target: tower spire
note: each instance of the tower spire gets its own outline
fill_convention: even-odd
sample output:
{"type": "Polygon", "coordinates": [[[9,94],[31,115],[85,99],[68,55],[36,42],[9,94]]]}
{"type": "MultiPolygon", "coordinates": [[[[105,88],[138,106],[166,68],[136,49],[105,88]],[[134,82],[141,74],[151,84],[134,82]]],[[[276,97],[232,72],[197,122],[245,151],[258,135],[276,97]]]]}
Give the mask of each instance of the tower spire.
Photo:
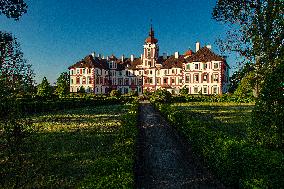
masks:
{"type": "Polygon", "coordinates": [[[152,24],[152,19],[150,19],[150,30],[149,35],[150,37],[154,37],[154,32],[152,24]]]}

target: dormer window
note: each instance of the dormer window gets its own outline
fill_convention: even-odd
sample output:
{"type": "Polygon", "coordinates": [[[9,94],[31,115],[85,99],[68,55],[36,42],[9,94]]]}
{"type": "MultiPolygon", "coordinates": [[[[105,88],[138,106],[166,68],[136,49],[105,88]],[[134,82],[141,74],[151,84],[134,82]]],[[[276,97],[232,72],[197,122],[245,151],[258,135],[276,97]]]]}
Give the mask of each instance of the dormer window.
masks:
{"type": "Polygon", "coordinates": [[[198,70],[199,68],[199,64],[195,64],[195,69],[198,70]]]}

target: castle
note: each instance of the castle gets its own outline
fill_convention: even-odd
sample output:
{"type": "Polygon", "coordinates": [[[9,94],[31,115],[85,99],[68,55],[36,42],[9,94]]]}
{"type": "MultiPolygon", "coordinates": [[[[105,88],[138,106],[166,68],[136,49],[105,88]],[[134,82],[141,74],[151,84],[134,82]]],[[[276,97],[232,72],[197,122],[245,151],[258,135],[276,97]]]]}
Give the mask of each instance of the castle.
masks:
{"type": "Polygon", "coordinates": [[[78,92],[82,87],[87,93],[106,94],[113,90],[118,90],[123,94],[134,92],[141,94],[146,91],[154,91],[158,89],[165,89],[173,94],[178,94],[182,88],[187,87],[189,94],[222,94],[227,92],[229,81],[229,67],[225,58],[214,53],[211,49],[210,45],[201,48],[199,42],[196,43],[196,51],[189,50],[181,55],[177,52],[170,56],[164,53],[159,57],[159,48],[158,41],[154,35],[154,31],[151,24],[149,35],[145,40],[143,47],[143,53],[140,58],[136,58],[132,54],[129,59],[123,56],[119,59],[113,55],[104,57],[102,55],[93,53],[87,56],[82,60],[69,67],[70,79],[70,92],[78,92]]]}

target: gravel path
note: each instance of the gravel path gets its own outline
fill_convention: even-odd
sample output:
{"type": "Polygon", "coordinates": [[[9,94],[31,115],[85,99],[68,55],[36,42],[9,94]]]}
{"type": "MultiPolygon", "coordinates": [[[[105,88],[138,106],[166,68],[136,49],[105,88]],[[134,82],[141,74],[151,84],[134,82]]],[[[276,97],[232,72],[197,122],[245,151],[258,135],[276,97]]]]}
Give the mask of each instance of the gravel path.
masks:
{"type": "Polygon", "coordinates": [[[136,176],[136,188],[144,189],[149,188],[153,189],[158,188],[166,189],[167,188],[172,188],[176,189],[181,188],[224,188],[214,180],[206,170],[198,163],[193,159],[191,151],[189,147],[178,135],[175,129],[169,126],[163,117],[157,112],[154,109],[149,103],[145,102],[141,104],[140,113],[139,135],[137,147],[136,176]]]}

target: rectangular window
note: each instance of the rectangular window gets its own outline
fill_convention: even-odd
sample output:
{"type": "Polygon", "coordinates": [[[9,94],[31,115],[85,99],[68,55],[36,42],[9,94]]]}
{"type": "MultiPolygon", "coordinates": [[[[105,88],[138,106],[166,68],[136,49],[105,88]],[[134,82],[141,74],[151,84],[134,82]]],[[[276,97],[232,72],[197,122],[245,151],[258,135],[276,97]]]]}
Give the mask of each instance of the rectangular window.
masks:
{"type": "Polygon", "coordinates": [[[151,69],[150,74],[152,74],[152,70],[151,69]]]}
{"type": "Polygon", "coordinates": [[[151,78],[149,78],[149,83],[152,84],[153,83],[153,79],[151,78]]]}
{"type": "Polygon", "coordinates": [[[172,73],[173,74],[175,74],[175,70],[173,68],[172,73]]]}
{"type": "Polygon", "coordinates": [[[175,80],[176,79],[172,78],[172,84],[175,84],[175,80]]]}
{"type": "Polygon", "coordinates": [[[160,78],[157,78],[156,81],[157,84],[160,84],[160,78]]]}
{"type": "Polygon", "coordinates": [[[185,76],[185,81],[186,83],[190,83],[190,76],[188,75],[185,76]]]}
{"type": "Polygon", "coordinates": [[[204,63],[203,67],[204,65],[204,69],[207,69],[207,63],[204,63]]]}
{"type": "Polygon", "coordinates": [[[198,70],[199,68],[199,64],[195,64],[195,69],[198,70]]]}
{"type": "Polygon", "coordinates": [[[198,87],[194,87],[194,93],[198,93],[198,87]]]}
{"type": "Polygon", "coordinates": [[[112,62],[110,62],[109,65],[110,69],[112,69],[112,62]]]}
{"type": "Polygon", "coordinates": [[[158,70],[157,73],[157,75],[160,75],[160,70],[158,70]]]}
{"type": "Polygon", "coordinates": [[[214,63],[214,69],[218,69],[219,65],[219,63],[214,63]]]}
{"type": "Polygon", "coordinates": [[[214,86],[213,89],[213,94],[217,94],[217,86],[214,86]]]}
{"type": "Polygon", "coordinates": [[[207,94],[207,86],[203,86],[203,94],[207,94]]]}
{"type": "Polygon", "coordinates": [[[77,69],[77,73],[78,75],[80,71],[79,70],[81,69],[77,69]]]}
{"type": "Polygon", "coordinates": [[[194,81],[197,82],[199,81],[199,79],[198,75],[194,75],[194,81]]]}
{"type": "Polygon", "coordinates": [[[207,81],[208,76],[206,75],[203,76],[203,81],[207,81]]]}
{"type": "Polygon", "coordinates": [[[182,83],[182,79],[179,79],[179,83],[182,83]]]}
{"type": "Polygon", "coordinates": [[[167,82],[167,78],[164,78],[163,81],[164,84],[168,83],[167,82]]]}
{"type": "Polygon", "coordinates": [[[217,81],[218,83],[218,74],[214,74],[213,79],[213,81],[217,81]]]}
{"type": "Polygon", "coordinates": [[[83,70],[83,74],[85,74],[85,69],[81,69],[83,70]]]}
{"type": "Polygon", "coordinates": [[[167,74],[167,70],[165,70],[164,72],[165,76],[167,74]]]}
{"type": "Polygon", "coordinates": [[[73,79],[72,80],[71,78],[70,83],[73,84],[73,79]]]}

